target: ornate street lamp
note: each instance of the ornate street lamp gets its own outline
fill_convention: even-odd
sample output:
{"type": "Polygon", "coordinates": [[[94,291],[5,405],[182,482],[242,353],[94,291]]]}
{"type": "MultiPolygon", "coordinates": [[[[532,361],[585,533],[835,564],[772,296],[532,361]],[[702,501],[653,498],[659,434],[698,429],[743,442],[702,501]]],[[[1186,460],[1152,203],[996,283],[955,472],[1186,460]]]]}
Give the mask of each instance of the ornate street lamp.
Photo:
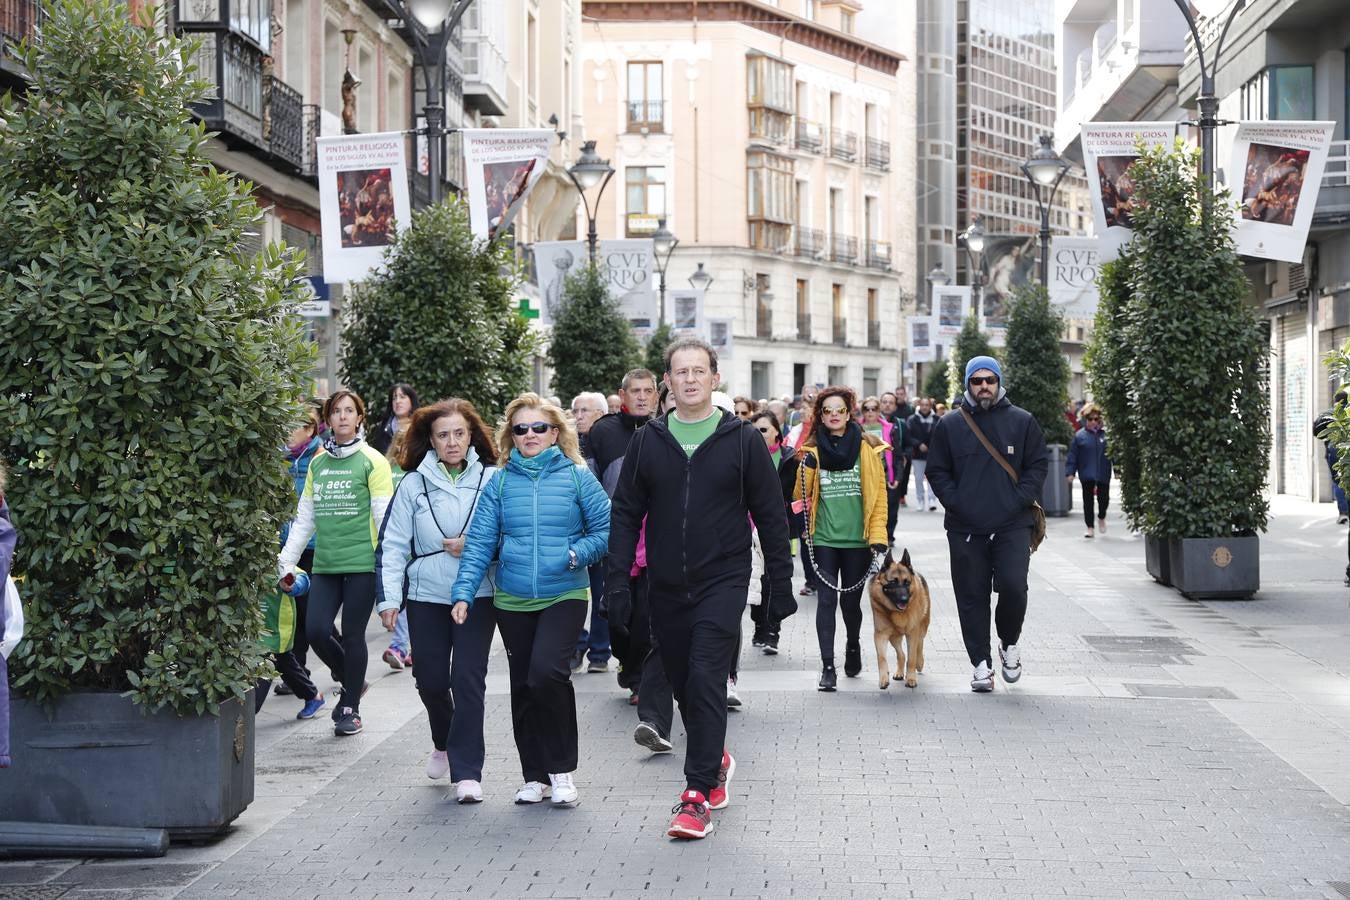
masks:
{"type": "Polygon", "coordinates": [[[706,271],[703,262],[698,262],[696,271],[689,277],[688,282],[694,289],[706,292],[715,279],[706,271]]]}
{"type": "Polygon", "coordinates": [[[982,316],[983,285],[984,281],[983,266],[983,255],[985,247],[985,231],[982,221],[982,216],[976,215],[967,228],[959,237],[966,250],[970,273],[970,282],[973,288],[973,311],[978,321],[982,316]]]}
{"type": "Polygon", "coordinates": [[[1050,227],[1050,213],[1060,182],[1069,169],[1069,164],[1054,151],[1050,134],[1042,134],[1039,139],[1040,146],[1020,167],[1032,186],[1040,216],[1040,250],[1039,273],[1042,286],[1048,288],[1048,268],[1051,232],[1050,227]]]}
{"type": "Polygon", "coordinates": [[[596,150],[596,140],[584,141],[581,153],[576,163],[567,170],[568,174],[581,196],[587,216],[588,226],[588,243],[590,260],[593,265],[596,260],[598,237],[596,219],[600,201],[606,187],[615,171],[608,161],[600,158],[596,150]],[[588,198],[587,192],[598,186],[593,205],[588,198]]]}
{"type": "Polygon", "coordinates": [[[659,275],[659,315],[658,324],[665,324],[665,316],[666,274],[670,258],[679,243],[679,239],[667,229],[665,217],[661,217],[658,221],[658,227],[652,238],[655,264],[659,275]]]}
{"type": "Polygon", "coordinates": [[[1213,56],[1207,69],[1202,41],[1200,36],[1190,0],[1175,0],[1190,29],[1200,70],[1200,89],[1196,99],[1200,117],[1197,123],[1200,131],[1201,161],[1200,175],[1206,182],[1206,189],[1202,192],[1203,209],[1207,218],[1212,207],[1215,166],[1215,132],[1220,123],[1218,117],[1219,101],[1215,93],[1215,79],[1225,38],[1234,19],[1247,6],[1247,0],[1236,0],[1229,12],[1218,39],[1213,56]]]}
{"type": "Polygon", "coordinates": [[[445,54],[450,37],[472,0],[408,0],[404,8],[410,13],[413,21],[404,20],[405,27],[418,45],[414,49],[415,68],[422,70],[425,101],[423,113],[426,123],[424,131],[427,137],[428,157],[429,198],[432,205],[442,200],[443,181],[442,168],[446,134],[443,98],[445,85],[445,54]],[[414,21],[421,26],[421,31],[412,25],[414,21]],[[423,39],[423,32],[430,36],[423,39]]]}

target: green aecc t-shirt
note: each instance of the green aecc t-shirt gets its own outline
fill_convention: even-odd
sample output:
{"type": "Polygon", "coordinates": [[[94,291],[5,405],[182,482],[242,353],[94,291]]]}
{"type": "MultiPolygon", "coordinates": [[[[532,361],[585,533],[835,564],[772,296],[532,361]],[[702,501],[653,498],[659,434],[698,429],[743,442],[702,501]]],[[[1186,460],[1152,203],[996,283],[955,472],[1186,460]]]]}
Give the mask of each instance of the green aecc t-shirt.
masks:
{"type": "Polygon", "coordinates": [[[379,524],[372,517],[372,497],[390,498],[393,491],[389,462],[374,449],[364,445],[356,452],[340,460],[325,452],[318,453],[311,462],[302,495],[312,499],[316,535],[313,572],[319,574],[336,574],[373,572],[375,568],[375,553],[379,524]]]}
{"type": "Polygon", "coordinates": [[[864,538],[863,527],[863,505],[861,475],[861,459],[851,469],[839,471],[819,469],[820,495],[820,504],[816,514],[815,530],[812,536],[814,543],[837,548],[852,548],[868,546],[864,538]]]}

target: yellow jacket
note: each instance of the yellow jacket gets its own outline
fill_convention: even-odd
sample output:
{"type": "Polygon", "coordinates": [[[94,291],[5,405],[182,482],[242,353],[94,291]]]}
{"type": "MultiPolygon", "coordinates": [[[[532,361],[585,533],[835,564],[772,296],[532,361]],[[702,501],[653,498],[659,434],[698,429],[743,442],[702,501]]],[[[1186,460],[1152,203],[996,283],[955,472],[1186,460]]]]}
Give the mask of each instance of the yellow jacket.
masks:
{"type": "MultiPolygon", "coordinates": [[[[863,446],[860,452],[860,473],[864,522],[863,532],[869,545],[889,545],[890,540],[886,532],[888,510],[884,461],[884,452],[891,449],[889,445],[870,434],[865,433],[863,446]]],[[[813,434],[800,449],[802,460],[793,489],[794,500],[806,498],[808,515],[807,528],[809,534],[814,536],[816,515],[819,504],[818,453],[813,434]],[[807,466],[806,462],[808,453],[810,459],[818,465],[807,466]]]]}

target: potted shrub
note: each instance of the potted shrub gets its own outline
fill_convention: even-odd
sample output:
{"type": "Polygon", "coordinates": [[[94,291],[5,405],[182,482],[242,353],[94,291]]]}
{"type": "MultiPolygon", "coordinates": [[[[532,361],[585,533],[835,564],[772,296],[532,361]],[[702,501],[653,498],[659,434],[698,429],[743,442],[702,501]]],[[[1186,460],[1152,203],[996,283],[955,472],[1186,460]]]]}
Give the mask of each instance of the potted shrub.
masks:
{"type": "Polygon", "coordinates": [[[617,388],[626,373],[642,363],[643,354],[629,322],[615,300],[610,297],[607,282],[601,269],[591,264],[568,276],[564,285],[562,302],[552,327],[548,357],[549,365],[553,369],[552,390],[566,403],[582,391],[598,389],[608,393],[617,388]]]}
{"type": "Polygon", "coordinates": [[[23,101],[0,99],[0,201],[9,219],[0,236],[0,416],[7,426],[0,445],[12,468],[8,497],[22,541],[14,561],[27,611],[27,635],[9,662],[17,697],[12,712],[13,768],[0,774],[0,808],[7,820],[165,828],[178,836],[210,834],[227,825],[253,798],[253,684],[268,670],[259,641],[264,593],[274,588],[278,527],[293,508],[293,489],[277,452],[300,413],[313,356],[295,312],[299,259],[275,246],[250,259],[240,249],[262,215],[247,186],[215,170],[203,153],[208,136],[186,109],[215,89],[190,70],[195,49],[114,0],[61,0],[49,7],[38,41],[16,50],[31,80],[23,101]]]}
{"type": "Polygon", "coordinates": [[[1072,429],[1063,414],[1068,402],[1069,365],[1060,344],[1064,326],[1063,317],[1050,301],[1047,289],[1038,283],[1027,283],[1015,289],[1010,306],[1003,360],[1006,385],[1010,401],[1028,411],[1042,428],[1050,455],[1050,475],[1045,479],[1041,502],[1048,516],[1066,516],[1071,508],[1070,497],[1063,474],[1069,442],[1073,439],[1072,429]]]}
{"type": "Polygon", "coordinates": [[[1127,467],[1122,476],[1135,483],[1127,503],[1132,524],[1153,540],[1167,542],[1168,576],[1172,585],[1189,597],[1251,597],[1259,587],[1259,533],[1266,527],[1268,510],[1264,490],[1271,439],[1266,381],[1268,346],[1259,317],[1244,301],[1249,287],[1231,237],[1227,195],[1216,199],[1213,214],[1203,214],[1202,192],[1210,189],[1196,174],[1198,152],[1177,147],[1148,149],[1130,171],[1136,187],[1135,234],[1119,272],[1125,279],[1118,359],[1094,358],[1094,385],[1115,378],[1122,383],[1108,404],[1128,403],[1124,431],[1114,430],[1113,450],[1127,467]]]}

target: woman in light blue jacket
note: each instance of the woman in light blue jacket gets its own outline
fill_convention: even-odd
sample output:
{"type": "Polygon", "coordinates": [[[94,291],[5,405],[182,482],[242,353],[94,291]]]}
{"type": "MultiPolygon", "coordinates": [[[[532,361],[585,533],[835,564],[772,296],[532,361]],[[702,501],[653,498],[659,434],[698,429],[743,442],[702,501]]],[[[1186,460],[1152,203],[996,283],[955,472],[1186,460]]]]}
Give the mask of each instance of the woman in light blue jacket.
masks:
{"type": "Polygon", "coordinates": [[[397,463],[407,472],[396,491],[382,527],[377,555],[377,609],[386,628],[393,631],[401,604],[406,603],[418,692],[428,712],[434,749],[427,765],[427,776],[436,780],[449,774],[456,783],[456,797],[459,803],[476,803],[482,800],[481,779],[485,753],[483,729],[486,673],[496,620],[490,568],[481,571],[470,591],[476,599],[471,614],[453,617],[449,594],[461,566],[467,527],[497,474],[496,453],[487,428],[470,402],[451,398],[416,410],[397,463]]]}
{"type": "Polygon", "coordinates": [[[479,606],[480,579],[495,557],[497,561],[494,598],[499,626],[509,659],[513,728],[525,782],[516,795],[516,803],[537,803],[551,795],[554,806],[575,806],[579,796],[572,777],[578,761],[576,709],[570,662],[577,635],[586,618],[589,587],[587,568],[607,552],[610,515],[610,500],[579,454],[577,434],[561,409],[528,392],[512,402],[498,431],[499,465],[504,466],[491,487],[484,491],[472,523],[451,595],[456,622],[479,606]]]}

